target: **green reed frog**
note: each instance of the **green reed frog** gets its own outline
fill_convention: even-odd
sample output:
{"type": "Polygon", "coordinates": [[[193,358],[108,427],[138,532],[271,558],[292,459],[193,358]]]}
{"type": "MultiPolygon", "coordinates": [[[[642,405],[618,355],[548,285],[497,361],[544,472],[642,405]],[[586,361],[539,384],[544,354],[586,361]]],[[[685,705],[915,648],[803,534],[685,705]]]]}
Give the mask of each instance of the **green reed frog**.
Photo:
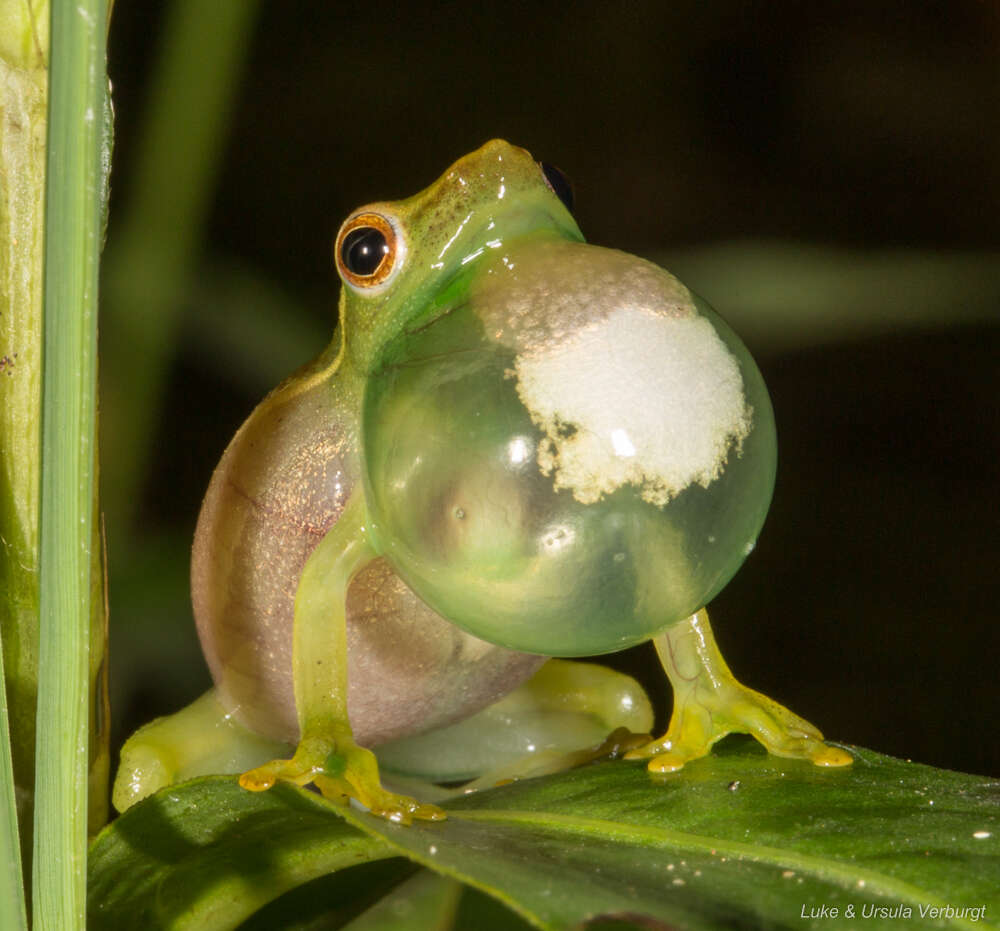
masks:
{"type": "Polygon", "coordinates": [[[836,767],[852,762],[847,752],[825,744],[815,727],[735,680],[716,647],[704,605],[726,584],[753,547],[770,502],[777,453],[767,388],[747,350],[722,320],[670,274],[642,259],[585,243],[569,208],[564,178],[520,149],[495,140],[455,163],[434,185],[408,200],[367,205],[348,216],[335,241],[335,259],[343,283],[337,328],[328,350],[266,397],[231,441],[210,483],[196,532],[191,575],[196,622],[216,689],[183,711],[138,730],[124,748],[113,801],[120,810],[171,781],[209,772],[241,772],[240,785],[262,791],[278,780],[314,784],[331,800],[351,799],[394,821],[443,818],[441,809],[383,788],[373,746],[385,770],[441,780],[554,769],[615,728],[646,732],[652,721],[647,697],[631,679],[597,666],[547,658],[606,654],[652,638],[674,692],[674,711],[666,735],[630,741],[627,757],[648,759],[650,771],[674,772],[730,731],[750,732],[772,753],[836,767]]]}

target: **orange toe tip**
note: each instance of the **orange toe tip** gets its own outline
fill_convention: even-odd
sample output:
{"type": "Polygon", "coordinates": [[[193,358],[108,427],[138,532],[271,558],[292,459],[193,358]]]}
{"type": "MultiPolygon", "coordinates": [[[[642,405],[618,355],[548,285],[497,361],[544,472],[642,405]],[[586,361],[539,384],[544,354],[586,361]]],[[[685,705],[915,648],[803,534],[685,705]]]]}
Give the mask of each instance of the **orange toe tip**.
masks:
{"type": "Polygon", "coordinates": [[[239,785],[244,789],[257,792],[264,791],[271,788],[275,781],[273,778],[259,777],[251,773],[245,773],[239,777],[239,785]]]}

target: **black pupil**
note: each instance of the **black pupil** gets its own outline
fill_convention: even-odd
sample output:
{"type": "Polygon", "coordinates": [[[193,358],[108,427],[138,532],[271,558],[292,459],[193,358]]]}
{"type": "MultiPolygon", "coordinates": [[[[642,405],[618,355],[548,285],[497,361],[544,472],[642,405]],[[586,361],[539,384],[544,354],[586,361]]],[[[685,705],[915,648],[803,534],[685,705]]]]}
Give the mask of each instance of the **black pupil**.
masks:
{"type": "Polygon", "coordinates": [[[539,164],[548,185],[568,210],[572,213],[574,205],[574,196],[571,182],[561,170],[548,163],[540,162],[539,164]]]}
{"type": "Polygon", "coordinates": [[[372,275],[378,270],[389,250],[384,234],[374,227],[359,227],[348,233],[344,238],[341,248],[341,255],[344,265],[352,274],[363,277],[372,275]]]}

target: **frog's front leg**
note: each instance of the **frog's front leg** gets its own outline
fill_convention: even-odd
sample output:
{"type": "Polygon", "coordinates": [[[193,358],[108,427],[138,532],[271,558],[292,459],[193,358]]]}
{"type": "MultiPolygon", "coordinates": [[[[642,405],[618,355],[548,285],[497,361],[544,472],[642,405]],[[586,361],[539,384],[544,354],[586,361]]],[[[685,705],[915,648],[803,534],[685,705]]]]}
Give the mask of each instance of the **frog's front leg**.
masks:
{"type": "Polygon", "coordinates": [[[852,763],[852,757],[845,750],[825,744],[818,729],[773,700],[741,684],[731,673],[716,644],[706,610],[702,609],[654,638],[654,644],[674,691],[674,707],[667,732],[664,736],[628,753],[628,759],[650,758],[648,769],[653,772],[671,772],[680,769],[687,762],[707,754],[715,742],[730,733],[750,733],[771,753],[782,757],[808,760],[818,766],[843,766],[852,763]]]}
{"type": "Polygon", "coordinates": [[[294,606],[293,657],[294,690],[300,731],[299,743],[291,759],[277,759],[242,774],[239,781],[245,789],[262,792],[281,779],[302,786],[313,782],[328,799],[344,802],[355,799],[375,814],[400,823],[409,823],[414,818],[436,820],[445,818],[441,809],[383,789],[374,754],[355,743],[348,719],[347,682],[346,595],[352,577],[376,556],[366,532],[367,511],[362,493],[358,487],[338,519],[309,556],[299,579],[294,606]]]}

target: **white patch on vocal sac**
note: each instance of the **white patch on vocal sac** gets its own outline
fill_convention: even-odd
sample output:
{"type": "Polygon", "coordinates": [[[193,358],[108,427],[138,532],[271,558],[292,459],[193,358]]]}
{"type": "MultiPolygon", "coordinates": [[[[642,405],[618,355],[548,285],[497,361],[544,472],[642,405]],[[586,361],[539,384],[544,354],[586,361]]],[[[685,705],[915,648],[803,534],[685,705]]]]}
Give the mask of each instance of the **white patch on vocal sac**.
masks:
{"type": "Polygon", "coordinates": [[[538,464],[545,475],[553,475],[555,487],[569,489],[577,500],[587,505],[627,484],[637,486],[643,499],[661,507],[691,484],[707,486],[720,475],[730,450],[738,449],[751,428],[752,409],[746,404],[739,365],[708,320],[700,316],[666,316],[627,305],[559,342],[523,352],[514,360],[518,394],[536,424],[546,435],[538,449],[538,464]]]}

